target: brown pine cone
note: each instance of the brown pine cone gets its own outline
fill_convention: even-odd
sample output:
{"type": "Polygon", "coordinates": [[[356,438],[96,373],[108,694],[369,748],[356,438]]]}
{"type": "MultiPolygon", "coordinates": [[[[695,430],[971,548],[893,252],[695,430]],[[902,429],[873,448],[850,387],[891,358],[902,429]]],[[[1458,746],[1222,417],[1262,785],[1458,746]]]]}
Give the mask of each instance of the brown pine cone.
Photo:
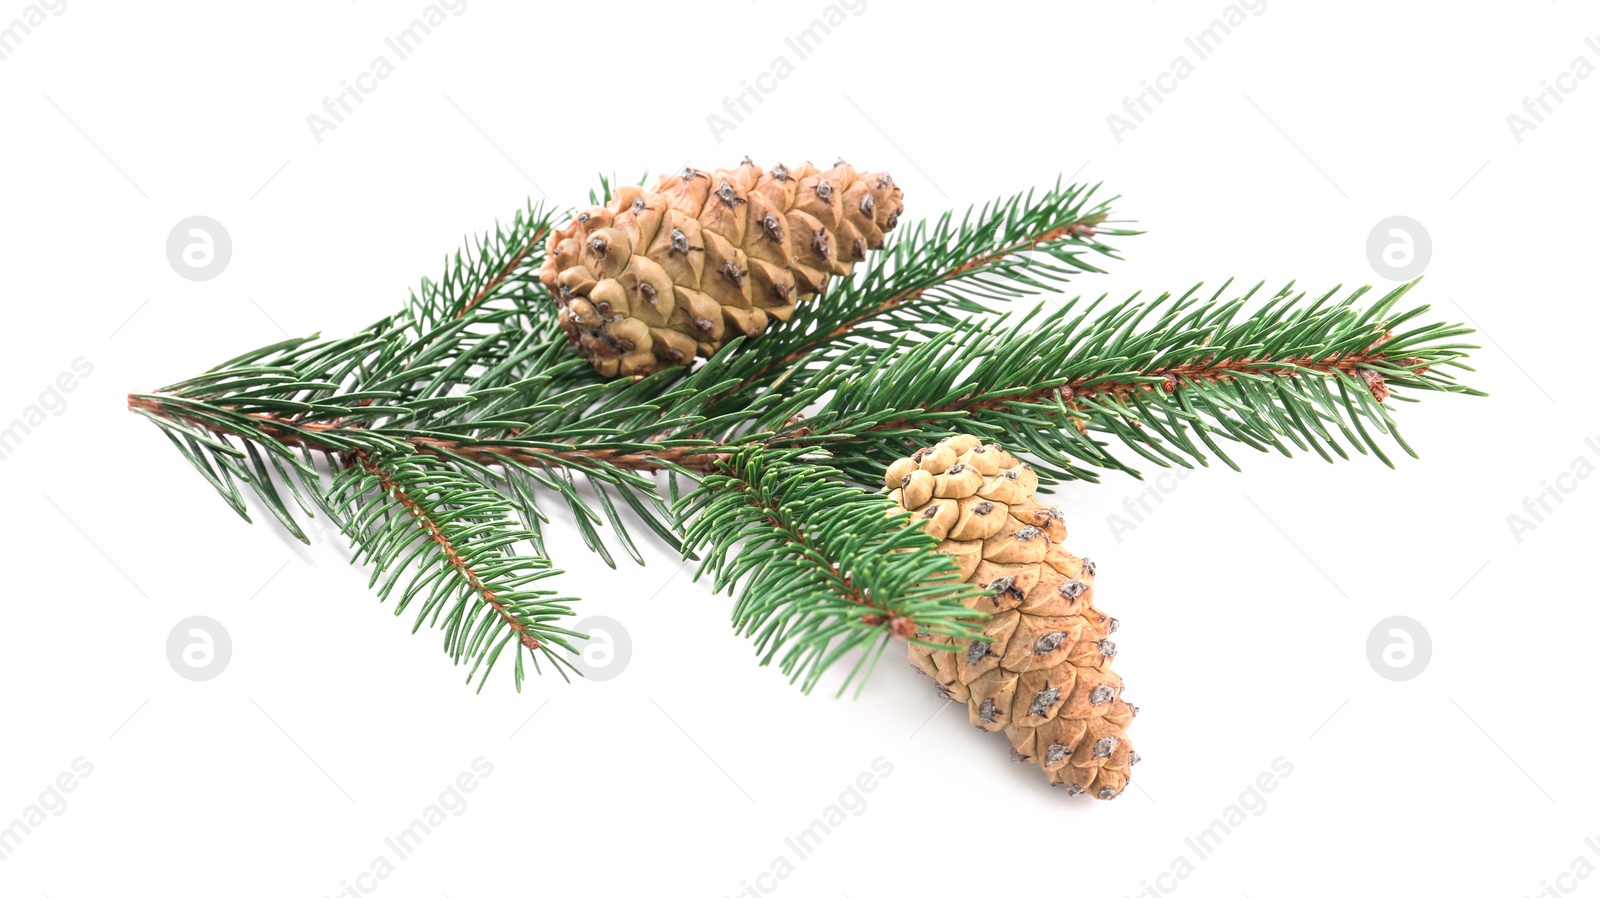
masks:
{"type": "Polygon", "coordinates": [[[1060,544],[1066,535],[1062,512],[1035,501],[1036,472],[997,445],[959,434],[889,465],[885,478],[892,500],[912,514],[912,523],[941,540],[935,550],[954,557],[966,582],[986,587],[967,607],[989,615],[983,639],[965,640],[919,634],[920,642],[909,643],[911,663],[934,680],[942,695],[967,704],[973,726],[1007,735],[1015,760],[1039,764],[1050,783],[1107,800],[1121,793],[1138,758],[1125,733],[1137,709],[1122,700],[1122,679],[1109,668],[1117,648],[1110,638],[1118,623],[1093,606],[1095,565],[1066,551],[1060,544]]]}
{"type": "Polygon", "coordinates": [[[842,160],[824,171],[807,164],[791,169],[781,164],[765,172],[746,158],[738,167],[708,172],[692,168],[661,178],[653,190],[623,186],[606,206],[582,210],[566,228],[552,233],[540,278],[560,307],[559,320],[568,338],[602,376],[643,375],[712,355],[728,338],[760,336],[773,318],[788,320],[798,302],[820,293],[832,275],[850,275],[854,264],[882,244],[903,210],[902,192],[887,174],[858,172],[842,160]]]}

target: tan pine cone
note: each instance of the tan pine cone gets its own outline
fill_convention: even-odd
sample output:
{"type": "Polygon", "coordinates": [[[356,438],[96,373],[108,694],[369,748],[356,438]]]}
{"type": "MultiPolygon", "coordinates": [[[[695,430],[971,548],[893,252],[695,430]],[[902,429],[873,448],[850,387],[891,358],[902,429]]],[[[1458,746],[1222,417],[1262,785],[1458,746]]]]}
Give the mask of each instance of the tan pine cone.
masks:
{"type": "Polygon", "coordinates": [[[831,275],[850,275],[854,263],[881,246],[903,210],[902,192],[885,173],[859,173],[841,159],[825,171],[807,164],[791,169],[781,164],[766,172],[746,158],[738,167],[708,172],[692,168],[661,178],[652,191],[633,186],[620,188],[607,206],[583,209],[565,229],[552,232],[540,278],[560,306],[559,320],[569,340],[603,376],[643,375],[712,355],[728,338],[760,336],[773,318],[788,320],[798,302],[822,292],[831,275]]]}
{"type": "Polygon", "coordinates": [[[1137,709],[1122,700],[1122,679],[1109,668],[1116,649],[1110,638],[1118,623],[1093,606],[1095,565],[1066,551],[1060,544],[1066,535],[1062,512],[1036,502],[1037,473],[1001,448],[968,435],[957,435],[889,465],[885,479],[892,500],[912,514],[912,523],[941,540],[936,549],[955,558],[965,581],[986,587],[967,607],[991,616],[983,627],[988,640],[963,640],[918,633],[923,642],[956,646],[955,652],[909,642],[912,665],[934,679],[942,695],[967,704],[972,725],[1005,734],[1012,744],[1014,760],[1037,763],[1052,784],[1107,800],[1123,792],[1137,757],[1125,732],[1137,709]]]}

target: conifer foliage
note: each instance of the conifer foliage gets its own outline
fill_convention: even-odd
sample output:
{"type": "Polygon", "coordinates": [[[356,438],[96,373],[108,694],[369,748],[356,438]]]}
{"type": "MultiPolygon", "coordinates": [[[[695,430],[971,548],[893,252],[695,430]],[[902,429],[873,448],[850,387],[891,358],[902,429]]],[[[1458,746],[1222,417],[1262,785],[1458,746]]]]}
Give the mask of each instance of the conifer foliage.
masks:
{"type": "MultiPolygon", "coordinates": [[[[1064,284],[1121,257],[1112,244],[1137,233],[1117,223],[1097,187],[1057,184],[893,229],[881,246],[830,270],[819,295],[770,316],[763,333],[706,342],[695,365],[643,365],[648,375],[607,379],[567,341],[561,306],[541,282],[552,239],[577,213],[531,205],[472,239],[396,311],[349,337],[288,339],[236,356],[197,376],[127,398],[241,517],[263,512],[303,541],[308,520],[323,515],[348,538],[380,599],[440,635],[446,653],[481,688],[495,666],[510,667],[519,689],[528,667],[568,675],[580,635],[561,625],[579,601],[549,586],[557,569],[543,538],[554,508],[565,507],[587,546],[608,566],[621,555],[643,562],[635,540],[649,536],[698,561],[717,589],[735,592],[734,629],[753,640],[761,664],[774,663],[807,691],[841,661],[857,683],[887,644],[907,637],[953,650],[985,632],[957,567],[882,490],[884,465],[958,432],[1000,445],[1031,464],[1044,484],[1156,466],[1236,465],[1239,448],[1333,458],[1411,451],[1394,427],[1394,404],[1431,392],[1474,393],[1451,375],[1465,367],[1467,328],[1427,320],[1427,307],[1404,305],[1411,283],[1388,292],[1217,287],[1118,300],[1061,297],[1064,284]]],[[[605,183],[595,207],[618,196],[605,183]]]]}

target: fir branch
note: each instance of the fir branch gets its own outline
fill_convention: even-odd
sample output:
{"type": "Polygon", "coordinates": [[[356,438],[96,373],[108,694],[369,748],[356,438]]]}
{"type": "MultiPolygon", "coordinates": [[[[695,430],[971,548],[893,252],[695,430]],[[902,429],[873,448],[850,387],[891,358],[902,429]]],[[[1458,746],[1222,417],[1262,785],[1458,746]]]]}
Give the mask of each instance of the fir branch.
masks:
{"type": "Polygon", "coordinates": [[[508,242],[503,232],[499,232],[501,240],[517,248],[500,269],[472,292],[470,298],[459,308],[454,317],[459,320],[481,304],[493,294],[508,285],[512,277],[534,249],[549,233],[548,221],[544,220],[530,229],[531,233],[524,237],[519,236],[508,242]]]}
{"type": "Polygon", "coordinates": [[[455,569],[468,585],[498,615],[515,634],[520,643],[531,650],[537,650],[542,647],[526,624],[509,611],[492,590],[484,585],[478,574],[437,520],[387,471],[365,451],[354,453],[355,461],[372,477],[377,480],[382,492],[391,497],[404,509],[417,519],[417,523],[442,551],[445,562],[455,569]]]}
{"type": "MultiPolygon", "coordinates": [[[[969,295],[954,288],[967,279],[989,289],[986,299],[1008,299],[1047,289],[1050,282],[1060,283],[1079,273],[1103,271],[1082,257],[1089,250],[1117,259],[1116,250],[1096,240],[1109,214],[1109,200],[1087,210],[1088,199],[1098,186],[1085,189],[1076,185],[1062,189],[1059,184],[1036,203],[1031,193],[987,206],[956,227],[947,213],[929,231],[920,222],[912,236],[897,240],[893,249],[878,259],[863,279],[848,282],[834,303],[850,312],[826,335],[813,334],[785,357],[786,362],[797,362],[808,353],[855,332],[858,327],[903,307],[918,305],[942,310],[989,311],[993,308],[964,305],[969,295]],[[903,252],[902,247],[916,247],[916,252],[903,252]]],[[[1111,236],[1132,235],[1136,230],[1103,230],[1111,236]]]]}
{"type": "Polygon", "coordinates": [[[537,316],[553,318],[542,299],[536,274],[543,261],[544,241],[553,226],[556,211],[530,203],[518,210],[509,223],[496,223],[494,230],[473,238],[469,246],[448,259],[444,273],[438,281],[425,278],[419,289],[413,292],[407,307],[410,317],[420,328],[443,325],[464,318],[478,307],[495,300],[512,299],[537,316]]]}
{"type": "Polygon", "coordinates": [[[790,321],[775,323],[761,339],[738,350],[760,356],[762,363],[738,383],[740,391],[780,376],[793,379],[806,367],[824,368],[843,351],[858,344],[887,349],[911,335],[928,337],[960,324],[969,315],[995,313],[995,303],[1050,290],[1083,273],[1101,273],[1092,257],[1121,258],[1101,237],[1136,235],[1138,231],[1108,227],[1112,199],[1090,205],[1098,186],[1064,185],[1058,181],[1051,189],[998,199],[957,219],[951,213],[894,233],[883,250],[873,254],[856,275],[833,286],[824,298],[799,306],[790,321]]]}
{"type": "Polygon", "coordinates": [[[420,568],[396,601],[396,617],[420,597],[414,632],[425,623],[444,629],[444,648],[456,664],[469,664],[468,681],[481,670],[479,690],[506,647],[515,645],[514,680],[519,691],[524,677],[523,649],[538,671],[541,654],[563,675],[572,662],[551,650],[551,644],[572,651],[568,638],[582,636],[552,623],[570,614],[573,600],[533,585],[558,573],[545,556],[516,554],[512,547],[535,538],[516,524],[513,512],[501,495],[425,456],[378,456],[358,449],[329,491],[329,502],[340,511],[341,528],[359,548],[355,561],[364,555],[375,565],[371,581],[385,601],[414,564],[420,568]]]}
{"type": "MultiPolygon", "coordinates": [[[[394,441],[418,453],[445,459],[464,459],[481,464],[497,465],[509,463],[535,467],[613,468],[624,471],[711,471],[727,454],[716,445],[702,440],[699,446],[664,446],[654,443],[640,443],[634,452],[599,443],[590,445],[540,444],[528,439],[447,438],[398,429],[394,441]]],[[[382,444],[390,435],[387,430],[363,426],[357,422],[328,423],[291,418],[224,405],[205,405],[180,396],[151,393],[128,395],[129,409],[169,421],[193,424],[220,436],[243,436],[322,453],[335,453],[349,450],[375,437],[382,444]]]]}
{"type": "Polygon", "coordinates": [[[899,330],[898,314],[912,315],[929,328],[955,325],[954,311],[981,309],[958,286],[1013,295],[1078,271],[1099,270],[1077,257],[1092,251],[1114,257],[1114,251],[1094,239],[1094,227],[1107,218],[1107,203],[1089,206],[1093,188],[1059,186],[997,202],[957,223],[949,214],[874,259],[862,276],[802,310],[802,316],[751,344],[734,346],[691,376],[672,371],[632,392],[655,394],[628,424],[642,438],[621,440],[632,448],[604,445],[621,435],[595,426],[595,406],[608,390],[586,371],[553,326],[553,315],[534,278],[551,216],[531,208],[477,241],[476,251],[457,255],[440,281],[425,281],[404,312],[343,341],[289,341],[234,360],[199,378],[129,399],[131,408],[155,415],[176,411],[174,397],[206,403],[207,430],[229,434],[221,419],[248,414],[247,432],[270,434],[289,445],[320,451],[341,449],[339,437],[352,429],[391,433],[417,451],[489,464],[597,464],[620,471],[711,470],[722,452],[699,432],[738,436],[747,444],[756,429],[780,425],[822,394],[792,379],[785,393],[752,403],[750,384],[783,367],[781,355],[830,350],[846,331],[859,330],[846,341],[880,342],[863,323],[899,330]],[[647,436],[639,425],[660,424],[647,436]],[[734,355],[753,346],[749,359],[734,355]]]}
{"type": "Polygon", "coordinates": [[[1199,297],[1198,289],[1145,302],[1136,297],[1095,315],[1099,303],[1074,300],[1051,314],[1038,307],[1013,323],[978,323],[910,347],[866,371],[852,370],[831,379],[836,391],[801,433],[779,436],[772,445],[826,445],[846,473],[866,482],[880,465],[939,435],[973,427],[1032,454],[1055,478],[1098,479],[1097,468],[1137,472],[1100,433],[1157,466],[1205,464],[1211,454],[1237,469],[1216,438],[1289,454],[1292,447],[1327,458],[1348,457],[1343,444],[1389,463],[1373,434],[1388,436],[1410,454],[1383,400],[1410,400],[1409,391],[1480,393],[1455,381],[1445,368],[1469,370],[1462,360],[1472,346],[1455,342],[1471,329],[1453,324],[1411,324],[1428,306],[1397,312],[1396,303],[1413,285],[1407,283],[1363,310],[1354,305],[1366,288],[1334,301],[1335,290],[1311,300],[1287,286],[1254,315],[1243,312],[1258,287],[1233,300],[1199,297]]]}
{"type": "Polygon", "coordinates": [[[1399,439],[1387,403],[1425,391],[1473,393],[1445,370],[1465,367],[1464,326],[1416,323],[1427,307],[1398,310],[1404,286],[1362,310],[1354,304],[1366,291],[1310,298],[1286,288],[1250,314],[1255,289],[1233,299],[1188,293],[1110,305],[1081,299],[1002,322],[989,303],[1045,291],[1117,254],[1099,238],[1135,232],[1108,228],[1107,204],[1090,205],[1091,189],[1057,186],[906,231],[884,252],[756,341],[734,340],[695,370],[667,370],[639,380],[601,381],[567,344],[537,277],[551,216],[531,207],[453,257],[439,281],[426,280],[401,311],[346,339],[290,339],[240,356],[193,379],[129,397],[129,408],[153,421],[234,511],[246,517],[249,490],[295,535],[306,538],[297,517],[326,513],[349,534],[386,598],[409,576],[396,611],[423,597],[417,619],[443,627],[448,654],[486,676],[505,646],[514,646],[519,686],[525,650],[561,667],[569,633],[553,624],[571,605],[534,585],[553,572],[542,540],[545,496],[567,503],[585,543],[611,565],[605,524],[635,561],[643,559],[624,528],[623,505],[685,556],[705,548],[718,590],[741,584],[735,626],[808,691],[847,652],[865,648],[844,684],[862,674],[894,636],[975,634],[951,565],[920,530],[903,530],[885,501],[850,484],[877,485],[885,462],[958,430],[979,433],[1032,456],[1045,477],[1095,480],[1104,469],[1134,472],[1138,458],[1159,465],[1232,462],[1221,444],[1347,457],[1346,446],[1387,459],[1378,438],[1399,439]],[[338,472],[330,485],[318,471],[318,455],[338,472]],[[671,507],[683,478],[697,486],[671,507]],[[667,497],[651,474],[667,472],[667,497]]]}
{"type": "Polygon", "coordinates": [[[978,616],[961,603],[978,590],[963,583],[952,559],[932,551],[935,541],[920,529],[906,527],[907,515],[885,499],[828,478],[832,470],[812,463],[805,453],[742,450],[731,456],[675,507],[685,526],[685,548],[708,552],[699,574],[712,571],[714,590],[724,591],[743,581],[734,613],[735,630],[754,639],[763,666],[777,660],[782,671],[809,693],[827,669],[849,651],[866,648],[840,686],[841,694],[857,676],[865,677],[892,639],[932,634],[968,637],[979,635],[978,616]]]}
{"type": "MultiPolygon", "coordinates": [[[[455,397],[452,424],[419,431],[403,417],[382,428],[344,420],[329,424],[250,411],[248,424],[287,444],[334,452],[373,434],[404,442],[413,451],[489,465],[567,466],[593,471],[706,473],[730,453],[753,447],[829,449],[835,464],[861,482],[872,482],[883,459],[901,456],[932,437],[976,426],[1032,452],[1054,477],[1095,480],[1096,468],[1137,471],[1095,433],[1111,435],[1137,455],[1157,465],[1207,463],[1210,453],[1237,468],[1216,437],[1261,449],[1314,451],[1325,458],[1349,456],[1334,434],[1357,451],[1388,459],[1371,434],[1398,436],[1384,399],[1408,399],[1407,390],[1476,393],[1448,375],[1472,347],[1451,341],[1471,331],[1459,325],[1431,324],[1392,334],[1428,308],[1394,311],[1408,284],[1363,311],[1355,306],[1365,288],[1335,302],[1332,291],[1312,301],[1286,287],[1254,315],[1244,314],[1258,287],[1230,300],[1200,297],[1199,288],[1147,302],[1134,298],[1096,314],[1100,302],[1071,301],[1051,314],[1038,307],[1015,322],[972,321],[876,360],[858,347],[810,383],[746,396],[741,414],[710,420],[715,395],[758,361],[718,358],[688,379],[657,375],[650,383],[590,385],[547,397],[543,409],[561,411],[546,419],[526,407],[479,415],[461,415],[484,398],[474,391],[455,397]],[[822,407],[801,423],[797,412],[817,401],[822,407]],[[519,426],[517,438],[494,435],[519,426]]],[[[150,413],[182,414],[184,399],[145,395],[131,402],[150,413]]],[[[242,410],[211,408],[203,418],[212,424],[242,410]]],[[[240,433],[224,424],[215,433],[240,433]]]]}

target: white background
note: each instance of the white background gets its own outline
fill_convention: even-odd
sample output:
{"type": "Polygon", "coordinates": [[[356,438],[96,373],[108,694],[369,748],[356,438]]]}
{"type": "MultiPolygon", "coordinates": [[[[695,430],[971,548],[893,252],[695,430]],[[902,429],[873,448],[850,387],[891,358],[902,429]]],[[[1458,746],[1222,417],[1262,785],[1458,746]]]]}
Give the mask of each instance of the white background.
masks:
{"type": "MultiPolygon", "coordinates": [[[[1584,80],[1519,144],[1505,118],[1600,40],[1600,15],[1582,3],[1366,3],[1260,6],[1120,143],[1105,118],[1171,64],[1226,3],[941,5],[868,0],[719,144],[705,118],[770,64],[826,4],[741,0],[708,4],[471,4],[440,27],[319,144],[305,120],[425,8],[424,2],[118,3],[71,0],[0,60],[0,252],[5,314],[0,423],[24,413],[77,357],[93,365],[64,405],[0,462],[6,580],[0,639],[0,827],[82,756],[94,771],[0,863],[0,895],[336,895],[478,756],[494,766],[465,805],[375,888],[383,896],[541,894],[555,887],[599,894],[887,896],[901,894],[1532,895],[1548,885],[1600,895],[1600,880],[1559,879],[1600,833],[1600,768],[1593,764],[1596,594],[1592,562],[1600,479],[1562,480],[1576,489],[1519,540],[1507,518],[1581,457],[1600,466],[1593,355],[1597,76],[1584,80]],[[609,571],[564,533],[553,548],[585,610],[623,621],[634,647],[626,669],[607,683],[533,679],[519,696],[500,675],[475,697],[437,647],[377,602],[335,538],[302,549],[267,520],[247,527],[123,399],[287,334],[344,334],[389,312],[461,239],[532,197],[580,203],[599,173],[731,164],[744,154],[888,168],[905,188],[910,219],[1073,175],[1121,196],[1116,209],[1150,233],[1117,241],[1128,259],[1077,288],[1117,296],[1237,278],[1309,288],[1391,282],[1367,260],[1368,231],[1388,215],[1410,215],[1431,234],[1433,257],[1411,298],[1482,329],[1473,382],[1493,398],[1430,396],[1397,412],[1422,461],[1284,459],[1239,452],[1244,474],[1217,466],[1177,481],[1132,531],[1108,518],[1150,487],[1126,478],[1062,489],[1074,550],[1099,561],[1100,606],[1121,618],[1119,666],[1138,705],[1136,786],[1114,803],[1069,799],[965,722],[897,658],[881,667],[859,701],[801,696],[726,626],[729,605],[652,543],[647,567],[609,571]],[[203,284],[179,278],[164,256],[168,231],[191,214],[219,219],[234,241],[230,267],[203,284]],[[231,664],[208,683],[179,678],[164,653],[173,624],[197,613],[222,621],[234,642],[231,664]],[[1294,769],[1186,880],[1156,877],[1279,756],[1294,769]],[[1365,654],[1369,630],[1391,614],[1420,620],[1434,644],[1427,670],[1406,683],[1380,678],[1365,654]],[[893,771],[788,879],[759,876],[879,756],[893,771]]],[[[26,5],[0,0],[0,28],[26,5]]]]}

